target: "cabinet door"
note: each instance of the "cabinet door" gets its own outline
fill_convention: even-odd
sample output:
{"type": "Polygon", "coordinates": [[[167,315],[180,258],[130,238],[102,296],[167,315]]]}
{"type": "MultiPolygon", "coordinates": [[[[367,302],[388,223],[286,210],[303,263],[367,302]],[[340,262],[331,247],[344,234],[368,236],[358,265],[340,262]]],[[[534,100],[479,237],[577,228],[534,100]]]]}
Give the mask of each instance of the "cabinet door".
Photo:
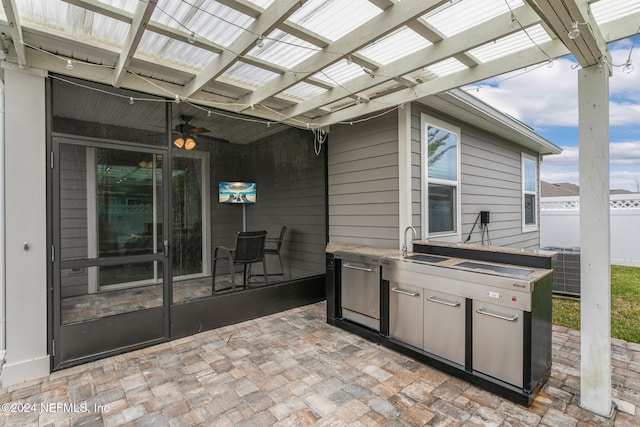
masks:
{"type": "Polygon", "coordinates": [[[465,360],[465,298],[444,293],[436,292],[426,289],[424,293],[424,350],[460,365],[464,366],[465,360]]]}
{"type": "Polygon", "coordinates": [[[422,349],[423,345],[423,312],[422,289],[395,282],[390,282],[389,293],[389,333],[390,337],[422,349]]]}
{"type": "Polygon", "coordinates": [[[523,311],[473,300],[472,332],[472,347],[473,369],[519,387],[523,387],[523,332],[523,311]]]}

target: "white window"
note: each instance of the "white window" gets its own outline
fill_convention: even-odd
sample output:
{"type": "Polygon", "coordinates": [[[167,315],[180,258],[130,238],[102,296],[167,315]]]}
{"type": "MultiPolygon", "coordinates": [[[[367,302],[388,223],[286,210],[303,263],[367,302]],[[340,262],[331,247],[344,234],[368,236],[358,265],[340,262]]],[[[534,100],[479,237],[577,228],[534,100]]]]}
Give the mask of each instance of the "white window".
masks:
{"type": "Polygon", "coordinates": [[[459,129],[448,124],[423,114],[422,119],[422,169],[424,188],[422,201],[423,211],[423,229],[427,229],[428,238],[444,238],[443,240],[459,241],[461,216],[460,211],[460,133],[459,129]]]}
{"type": "Polygon", "coordinates": [[[523,153],[522,156],[522,224],[523,232],[535,231],[538,230],[537,214],[538,210],[537,208],[538,204],[537,196],[538,182],[538,163],[537,158],[523,153]]]}

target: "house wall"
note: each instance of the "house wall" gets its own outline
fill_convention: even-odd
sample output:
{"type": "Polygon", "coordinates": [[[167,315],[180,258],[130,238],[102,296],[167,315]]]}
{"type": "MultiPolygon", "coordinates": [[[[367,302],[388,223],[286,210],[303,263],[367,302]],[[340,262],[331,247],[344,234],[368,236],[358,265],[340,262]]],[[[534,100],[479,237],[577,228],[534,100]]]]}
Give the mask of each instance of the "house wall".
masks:
{"type": "MultiPolygon", "coordinates": [[[[461,179],[462,241],[466,240],[480,211],[490,211],[489,237],[493,246],[521,248],[539,248],[539,231],[522,233],[522,197],[521,152],[536,156],[536,154],[510,142],[472,127],[417,104],[412,107],[412,203],[413,220],[415,225],[421,224],[420,190],[421,186],[420,171],[420,145],[421,113],[426,114],[461,128],[460,148],[461,152],[461,179]]],[[[482,237],[478,223],[475,228],[468,243],[473,244],[482,244],[482,237]]]]}
{"type": "Polygon", "coordinates": [[[397,114],[389,114],[378,119],[351,125],[337,125],[332,127],[328,143],[328,177],[329,241],[334,242],[352,243],[385,248],[398,248],[399,206],[398,128],[397,114]]]}
{"type": "MultiPolygon", "coordinates": [[[[287,279],[303,277],[324,273],[326,268],[324,250],[326,242],[325,160],[324,151],[317,156],[314,151],[314,135],[310,131],[291,128],[245,146],[246,162],[257,182],[258,202],[252,206],[248,206],[250,228],[268,230],[268,237],[277,237],[283,225],[287,227],[281,254],[287,279]]],[[[269,274],[280,273],[280,266],[275,256],[267,256],[269,274]]]]}
{"type": "Polygon", "coordinates": [[[4,170],[5,178],[5,248],[6,359],[1,372],[2,388],[19,382],[48,375],[50,363],[47,347],[47,266],[48,254],[46,232],[46,174],[48,158],[45,146],[46,126],[45,103],[45,75],[4,68],[5,94],[5,143],[3,147],[5,156],[4,170]]]}
{"type": "MultiPolygon", "coordinates": [[[[400,182],[400,167],[405,167],[398,148],[407,141],[399,141],[399,130],[398,115],[391,113],[376,119],[353,125],[337,125],[331,128],[328,151],[329,239],[333,242],[341,242],[388,248],[400,248],[402,244],[399,229],[399,192],[404,183],[400,182]]],[[[417,229],[419,239],[426,238],[420,226],[422,222],[421,181],[421,113],[426,114],[461,128],[461,157],[462,241],[466,240],[480,211],[490,211],[489,237],[492,245],[520,248],[537,248],[539,244],[539,231],[522,233],[521,153],[536,154],[510,142],[463,123],[418,104],[414,104],[410,107],[410,166],[410,209],[405,220],[417,229]]],[[[468,243],[482,244],[480,229],[477,225],[468,243]]],[[[485,245],[489,241],[485,235],[485,245]]]]}
{"type": "MultiPolygon", "coordinates": [[[[217,143],[210,146],[212,164],[211,187],[216,194],[219,181],[240,181],[257,182],[257,204],[246,206],[247,230],[267,230],[269,238],[278,236],[283,225],[288,227],[281,253],[287,279],[304,277],[325,273],[324,247],[326,243],[324,155],[316,156],[313,150],[313,136],[312,132],[296,129],[289,129],[245,145],[217,143]]],[[[212,247],[219,245],[234,246],[237,231],[242,230],[243,207],[239,205],[221,204],[214,200],[211,207],[212,217],[212,247]]],[[[267,256],[269,274],[280,272],[280,265],[275,257],[267,256]]],[[[259,274],[261,270],[256,264],[254,273],[259,274]]]]}

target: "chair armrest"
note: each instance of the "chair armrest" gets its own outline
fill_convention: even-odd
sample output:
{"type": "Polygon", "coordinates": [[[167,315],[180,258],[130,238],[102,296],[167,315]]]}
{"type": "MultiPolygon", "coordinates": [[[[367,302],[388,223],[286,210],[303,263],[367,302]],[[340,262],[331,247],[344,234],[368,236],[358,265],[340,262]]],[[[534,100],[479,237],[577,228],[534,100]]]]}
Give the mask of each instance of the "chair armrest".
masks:
{"type": "Polygon", "coordinates": [[[235,248],[230,248],[222,245],[220,246],[215,247],[214,251],[214,255],[213,258],[216,259],[217,259],[218,255],[218,250],[224,250],[228,252],[230,257],[232,256],[235,251],[235,248]]]}

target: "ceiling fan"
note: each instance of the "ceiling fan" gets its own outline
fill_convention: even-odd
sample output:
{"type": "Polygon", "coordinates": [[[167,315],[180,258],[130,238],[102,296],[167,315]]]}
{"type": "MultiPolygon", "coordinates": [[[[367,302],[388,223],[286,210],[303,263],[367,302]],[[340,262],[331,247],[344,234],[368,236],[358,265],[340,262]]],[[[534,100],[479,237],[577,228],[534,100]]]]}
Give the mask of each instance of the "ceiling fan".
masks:
{"type": "Polygon", "coordinates": [[[180,135],[174,140],[174,145],[179,148],[183,148],[186,150],[192,150],[196,145],[196,136],[199,134],[208,133],[211,131],[203,127],[196,127],[188,123],[193,117],[189,115],[182,115],[181,117],[184,122],[175,126],[174,131],[180,135]]]}

